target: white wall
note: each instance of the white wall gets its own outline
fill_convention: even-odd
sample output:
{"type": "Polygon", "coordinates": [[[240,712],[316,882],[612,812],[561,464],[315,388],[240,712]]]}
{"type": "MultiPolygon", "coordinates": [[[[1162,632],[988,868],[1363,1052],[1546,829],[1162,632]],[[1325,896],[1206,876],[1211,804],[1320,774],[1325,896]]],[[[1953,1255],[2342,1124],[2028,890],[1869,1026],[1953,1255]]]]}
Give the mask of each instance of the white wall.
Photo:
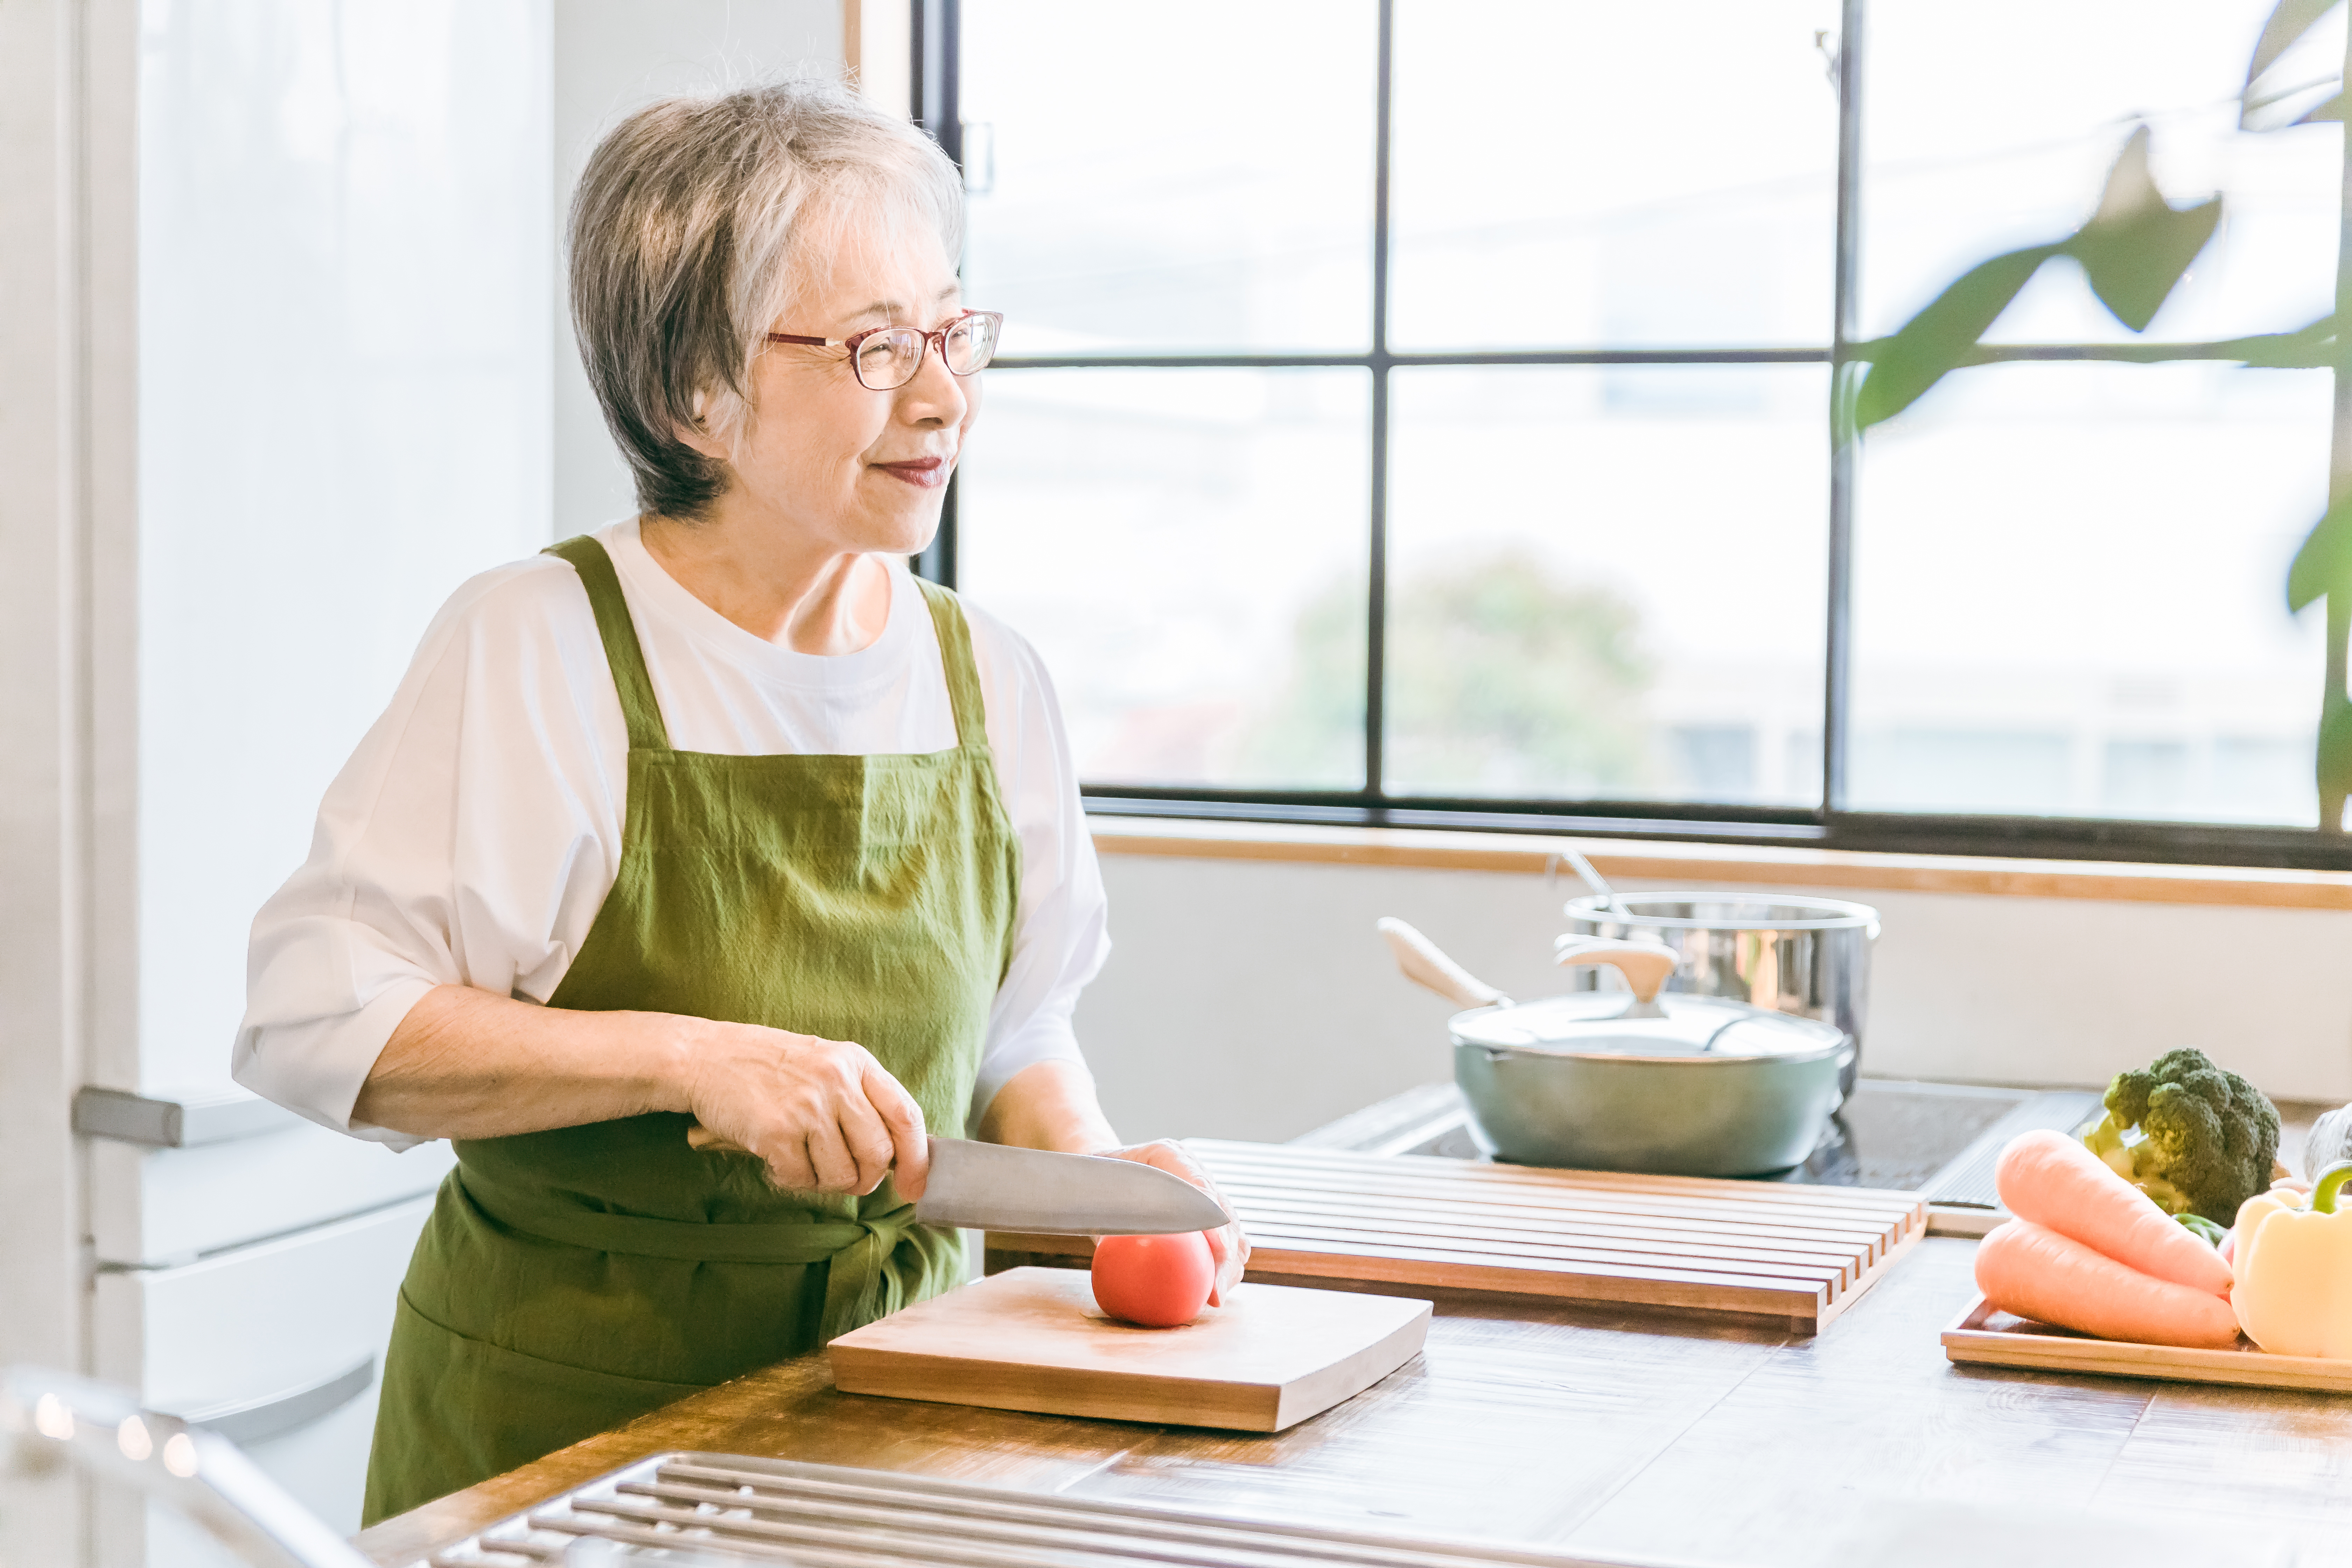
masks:
{"type": "MultiPolygon", "coordinates": [[[[1567,989],[1549,961],[1561,901],[1581,889],[1528,875],[1109,855],[1104,858],[1116,951],[1080,1005],[1076,1022],[1114,1123],[1124,1135],[1286,1139],[1392,1092],[1451,1077],[1446,1003],[1401,979],[1371,925],[1382,914],[1411,920],[1478,975],[1524,999],[1567,989]]],[[[1883,912],[1863,1068],[1867,1074],[2054,1085],[2091,1085],[2178,1046],[2198,1046],[2280,1099],[2352,1100],[2352,913],[1789,888],[1872,903],[1883,912]]],[[[1627,891],[1667,884],[1624,881],[1627,891]]]]}
{"type": "Polygon", "coordinates": [[[244,1006],[247,937],[253,912],[302,860],[325,786],[390,699],[435,611],[467,575],[536,550],[549,540],[549,26],[542,0],[422,0],[391,9],[356,0],[257,0],[230,11],[182,0],[152,0],[142,16],[140,123],[139,739],[140,1047],[135,1088],[162,1091],[226,1086],[230,1046],[244,1006]]]}
{"type": "Polygon", "coordinates": [[[232,15],[180,0],[152,0],[141,18],[138,552],[100,584],[137,591],[136,631],[100,644],[101,654],[137,652],[137,975],[106,1001],[138,1009],[134,1038],[100,1050],[91,1079],[163,1093],[222,1087],[242,1001],[250,916],[303,858],[320,795],[388,699],[435,611],[467,576],[630,510],[627,489],[562,324],[556,217],[595,137],[619,114],[656,94],[752,79],[803,61],[839,68],[839,0],[439,0],[387,10],[350,0],[262,0],[232,15]]]}
{"type": "MultiPolygon", "coordinates": [[[[838,69],[843,62],[843,0],[556,0],[554,18],[553,195],[559,228],[581,172],[599,138],[629,111],[659,96],[736,86],[798,66],[838,69]]],[[[557,537],[568,537],[635,511],[630,483],[580,365],[561,283],[559,261],[554,331],[554,514],[557,537]]]]}

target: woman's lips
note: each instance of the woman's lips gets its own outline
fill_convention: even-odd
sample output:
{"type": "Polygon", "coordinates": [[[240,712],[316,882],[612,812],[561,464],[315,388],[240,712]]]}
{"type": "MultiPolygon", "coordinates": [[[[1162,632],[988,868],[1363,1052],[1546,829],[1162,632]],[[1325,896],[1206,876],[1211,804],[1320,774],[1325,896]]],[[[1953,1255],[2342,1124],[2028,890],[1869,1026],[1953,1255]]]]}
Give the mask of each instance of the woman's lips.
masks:
{"type": "Polygon", "coordinates": [[[943,458],[930,457],[897,462],[877,463],[871,466],[908,484],[923,489],[938,488],[946,482],[950,468],[949,460],[943,458]]]}

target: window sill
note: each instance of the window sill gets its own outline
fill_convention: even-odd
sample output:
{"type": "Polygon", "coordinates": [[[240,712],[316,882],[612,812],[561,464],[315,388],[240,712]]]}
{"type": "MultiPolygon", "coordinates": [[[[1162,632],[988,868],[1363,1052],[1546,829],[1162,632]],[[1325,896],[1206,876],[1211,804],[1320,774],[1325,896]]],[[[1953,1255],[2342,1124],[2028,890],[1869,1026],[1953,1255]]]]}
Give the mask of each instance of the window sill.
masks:
{"type": "MultiPolygon", "coordinates": [[[[1104,855],[1368,866],[1545,874],[1562,845],[1579,849],[1606,878],[1691,884],[1763,884],[1867,891],[1907,891],[2315,910],[2352,910],[2352,872],[1872,853],[1641,840],[1551,837],[1435,829],[1300,826],[1098,816],[1088,818],[1097,850],[1104,855]]],[[[1561,864],[1559,874],[1573,881],[1574,871],[1561,864]]]]}

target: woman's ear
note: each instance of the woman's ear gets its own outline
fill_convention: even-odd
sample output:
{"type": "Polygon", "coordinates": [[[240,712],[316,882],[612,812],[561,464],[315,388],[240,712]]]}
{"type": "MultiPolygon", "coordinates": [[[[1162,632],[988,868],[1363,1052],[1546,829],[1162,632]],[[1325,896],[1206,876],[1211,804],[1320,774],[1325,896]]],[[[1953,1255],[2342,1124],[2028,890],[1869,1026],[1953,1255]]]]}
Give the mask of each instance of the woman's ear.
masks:
{"type": "Polygon", "coordinates": [[[709,399],[708,394],[698,393],[695,395],[692,420],[674,426],[673,431],[676,439],[706,458],[721,462],[728,461],[731,456],[731,444],[721,439],[710,430],[708,416],[709,399]]]}
{"type": "Polygon", "coordinates": [[[730,458],[730,448],[727,444],[717,439],[707,430],[695,426],[681,425],[674,428],[675,437],[681,443],[704,457],[716,461],[724,462],[730,458]]]}

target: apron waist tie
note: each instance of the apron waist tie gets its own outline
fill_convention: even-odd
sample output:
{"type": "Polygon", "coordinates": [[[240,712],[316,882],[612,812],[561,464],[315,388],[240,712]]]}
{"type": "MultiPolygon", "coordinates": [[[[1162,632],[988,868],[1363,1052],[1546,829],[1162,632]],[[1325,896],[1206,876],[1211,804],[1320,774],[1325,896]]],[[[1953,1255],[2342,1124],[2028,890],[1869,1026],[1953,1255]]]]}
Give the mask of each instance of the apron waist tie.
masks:
{"type": "Polygon", "coordinates": [[[882,1281],[883,1265],[914,1225],[915,1205],[907,1202],[885,1213],[851,1221],[813,1220],[803,1223],[693,1222],[596,1211],[560,1199],[548,1190],[522,1188],[494,1181],[460,1165],[451,1175],[469,1202],[498,1224],[540,1239],[596,1251],[703,1263],[824,1265],[828,1271],[819,1341],[825,1342],[869,1320],[882,1281]]]}

